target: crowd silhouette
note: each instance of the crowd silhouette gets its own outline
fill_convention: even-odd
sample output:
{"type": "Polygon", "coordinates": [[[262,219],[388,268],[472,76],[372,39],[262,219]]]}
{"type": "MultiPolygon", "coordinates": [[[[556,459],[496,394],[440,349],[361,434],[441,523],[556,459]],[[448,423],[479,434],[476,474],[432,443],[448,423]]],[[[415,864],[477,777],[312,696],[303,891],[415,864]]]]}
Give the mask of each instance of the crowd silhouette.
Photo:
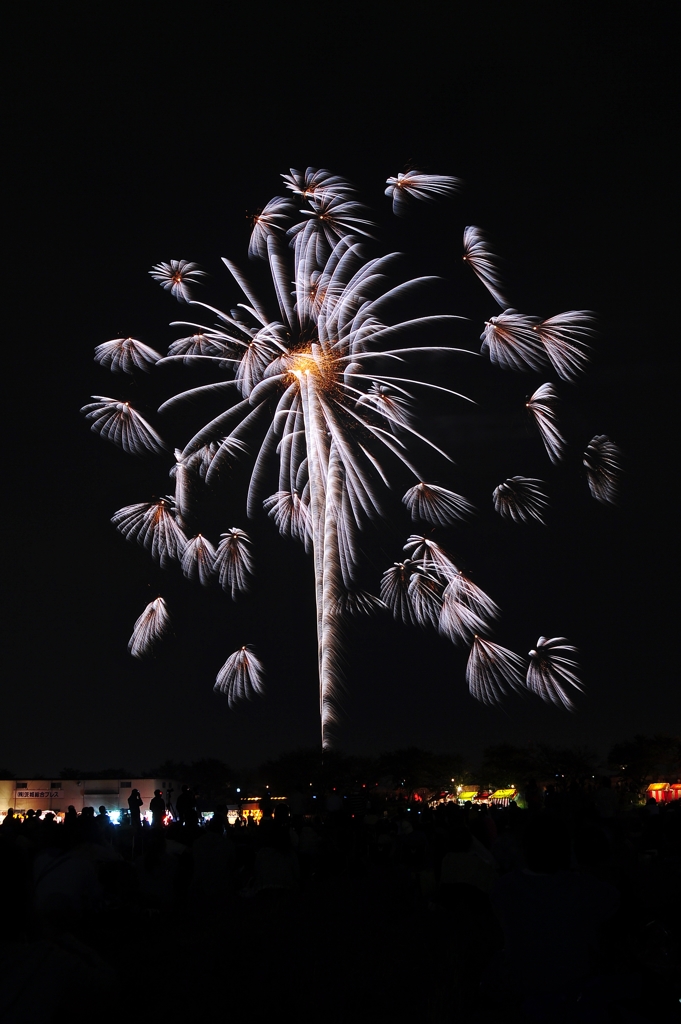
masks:
{"type": "Polygon", "coordinates": [[[159,790],[151,802],[152,824],[140,815],[141,797],[133,790],[122,825],[114,825],[105,806],[69,808],[62,823],[49,811],[8,812],[0,829],[0,858],[4,881],[3,975],[11,980],[0,997],[2,1020],[80,1021],[103,988],[121,994],[96,1010],[99,1020],[116,1019],[131,1006],[188,1021],[195,1009],[224,1013],[229,1006],[239,1020],[268,1020],[288,1006],[292,1012],[323,1005],[325,1021],[382,1020],[541,1022],[548,1024],[660,1024],[677,1019],[680,986],[681,856],[681,802],[630,807],[607,779],[559,788],[527,784],[524,809],[446,802],[436,805],[366,795],[363,789],[312,798],[294,789],[287,800],[263,800],[260,823],[218,803],[209,818],[198,814],[196,794],[186,784],[171,809],[159,790]],[[77,970],[82,1004],[75,1006],[67,976],[77,970]],[[60,969],[48,977],[35,967],[46,958],[60,969]]]}

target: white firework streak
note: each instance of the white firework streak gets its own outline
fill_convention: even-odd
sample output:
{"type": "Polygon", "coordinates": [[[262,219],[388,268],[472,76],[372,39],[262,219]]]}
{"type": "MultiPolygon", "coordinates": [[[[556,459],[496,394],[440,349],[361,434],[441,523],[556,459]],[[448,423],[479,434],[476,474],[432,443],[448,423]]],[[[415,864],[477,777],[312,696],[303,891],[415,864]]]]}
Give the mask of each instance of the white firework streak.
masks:
{"type": "MultiPolygon", "coordinates": [[[[342,683],[343,616],[386,606],[402,622],[433,626],[456,642],[475,640],[474,667],[495,648],[483,636],[499,611],[493,601],[461,572],[435,540],[414,536],[406,543],[409,556],[383,574],[380,600],[358,589],[359,535],[369,522],[381,519],[396,467],[415,481],[402,498],[414,519],[444,528],[474,511],[469,501],[445,487],[427,482],[416,464],[421,447],[451,463],[452,459],[417,428],[415,390],[426,388],[457,398],[466,397],[439,383],[401,373],[404,364],[423,353],[478,355],[450,344],[426,344],[425,331],[451,327],[458,316],[433,314],[391,324],[390,306],[416,297],[420,288],[436,279],[425,276],[392,284],[398,253],[370,258],[363,241],[374,228],[350,183],[322,168],[282,175],[292,195],[270,201],[255,219],[250,254],[268,261],[274,301],[264,300],[233,261],[222,260],[243,294],[243,301],[228,312],[191,298],[189,287],[204,276],[195,263],[179,260],[154,266],[151,274],[172,296],[211,317],[214,324],[182,323],[192,333],[173,342],[166,358],[132,338],[115,339],[97,347],[96,358],[104,367],[131,374],[163,361],[215,369],[220,379],[173,396],[161,406],[161,413],[202,397],[226,399],[223,408],[176,452],[175,497],[122,508],[112,520],[124,536],[145,545],[163,566],[180,560],[185,574],[207,584],[214,574],[233,598],[250,587],[253,567],[250,539],[237,527],[223,533],[216,552],[201,533],[188,541],[183,529],[203,484],[211,487],[257,436],[247,498],[247,515],[268,513],[282,534],[294,537],[311,550],[314,566],[322,744],[328,747],[342,683]],[[299,208],[302,218],[285,230],[299,208]]],[[[565,378],[582,368],[588,313],[567,313],[543,322],[508,310],[487,323],[483,346],[498,365],[531,371],[551,362],[565,378]]],[[[103,405],[84,409],[102,434],[120,439],[130,449],[164,444],[152,428],[138,417],[134,431],[120,426],[128,408],[114,399],[98,399],[103,405]]],[[[261,691],[262,667],[250,648],[242,647],[224,664],[215,687],[233,700],[261,691]]],[[[503,308],[496,258],[479,228],[465,229],[465,258],[503,308]]],[[[410,173],[387,183],[398,193],[426,200],[450,195],[459,183],[453,178],[410,173]]],[[[552,459],[563,445],[553,417],[553,395],[545,384],[528,400],[552,459]]],[[[599,436],[590,445],[590,485],[598,472],[601,494],[613,493],[614,454],[599,436]]],[[[480,698],[486,700],[495,680],[478,668],[480,698]]]]}
{"type": "Polygon", "coordinates": [[[397,620],[409,625],[417,625],[419,621],[412,603],[409,588],[412,572],[416,571],[417,565],[407,558],[404,562],[396,563],[382,575],[380,598],[397,620]]]}
{"type": "Polygon", "coordinates": [[[99,345],[95,349],[95,361],[107,369],[132,375],[137,369],[147,371],[157,362],[161,359],[160,353],[141,342],[130,337],[111,340],[99,345]]]}
{"type": "Polygon", "coordinates": [[[183,529],[189,514],[192,485],[192,473],[190,467],[189,460],[185,458],[183,452],[179,449],[175,449],[174,453],[176,462],[170,471],[170,476],[174,480],[176,520],[183,529]]]}
{"type": "Polygon", "coordinates": [[[411,560],[406,563],[411,577],[407,580],[395,573],[396,567],[384,574],[384,580],[389,581],[391,601],[386,601],[396,618],[417,622],[423,626],[432,625],[455,644],[468,641],[476,632],[489,629],[491,623],[499,614],[499,609],[489,596],[464,575],[440,546],[430,538],[412,534],[403,549],[411,555],[411,560]],[[404,615],[403,604],[409,618],[404,615]],[[395,589],[401,585],[401,591],[395,589]]]}
{"type": "Polygon", "coordinates": [[[499,257],[492,251],[485,232],[476,226],[467,226],[464,231],[464,254],[462,258],[471,268],[497,302],[503,309],[508,305],[501,291],[502,284],[498,268],[499,257]]]}
{"type": "Polygon", "coordinates": [[[81,411],[92,425],[91,429],[102,437],[121,447],[127,453],[139,455],[150,453],[161,454],[167,449],[167,445],[150,424],[127,403],[103,396],[91,396],[97,401],[83,407],[81,411]]]}
{"type": "Polygon", "coordinates": [[[280,197],[274,197],[253,219],[253,229],[249,249],[249,257],[254,258],[258,257],[266,259],[268,254],[268,240],[274,230],[283,230],[285,224],[296,212],[295,206],[290,198],[280,197]]]}
{"type": "Polygon", "coordinates": [[[459,576],[459,570],[442,547],[430,538],[418,535],[410,535],[403,549],[415,563],[421,562],[425,571],[449,583],[459,576]]]}
{"type": "Polygon", "coordinates": [[[342,177],[334,174],[330,170],[308,167],[304,173],[290,168],[290,173],[281,175],[287,187],[295,194],[307,199],[313,196],[327,195],[332,197],[353,195],[355,191],[354,187],[342,177]]]}
{"type": "Polygon", "coordinates": [[[414,520],[420,519],[431,524],[444,526],[453,524],[456,520],[465,518],[474,512],[474,507],[468,500],[444,488],[431,484],[420,482],[405,493],[402,500],[410,511],[414,520]]]}
{"type": "Polygon", "coordinates": [[[234,352],[224,341],[208,332],[199,331],[194,334],[174,341],[169,347],[169,355],[185,355],[187,364],[191,362],[191,357],[220,356],[227,358],[233,356],[234,352]]]}
{"type": "Polygon", "coordinates": [[[524,685],[525,661],[520,656],[509,650],[482,638],[476,634],[473,641],[466,671],[466,679],[471,693],[476,699],[488,704],[496,704],[506,692],[509,686],[513,689],[522,689],[524,685]]]}
{"type": "Polygon", "coordinates": [[[263,667],[250,646],[244,646],[229,657],[218,674],[214,689],[227,695],[229,706],[234,707],[239,700],[250,699],[254,695],[262,695],[264,687],[263,683],[264,673],[263,667]]]}
{"type": "Polygon", "coordinates": [[[485,322],[485,329],[481,336],[483,353],[487,352],[491,361],[503,368],[519,371],[537,371],[547,364],[546,354],[534,331],[537,321],[535,317],[519,313],[513,309],[506,309],[503,313],[485,322]]]}
{"type": "Polygon", "coordinates": [[[495,510],[501,515],[518,523],[528,523],[532,517],[543,524],[544,509],[548,506],[548,500],[543,489],[543,481],[536,479],[517,476],[508,479],[494,490],[493,499],[495,510]]]}
{"type": "Polygon", "coordinates": [[[128,646],[131,656],[141,658],[150,653],[155,643],[165,635],[170,627],[170,619],[164,599],[159,597],[148,605],[140,617],[136,620],[128,646]]]}
{"type": "Polygon", "coordinates": [[[571,710],[573,705],[565,689],[566,685],[582,690],[582,684],[577,674],[578,664],[573,655],[577,650],[563,637],[551,638],[539,637],[535,648],[529,652],[530,662],[527,675],[527,687],[543,699],[571,710]]]}
{"type": "Polygon", "coordinates": [[[221,540],[214,558],[213,569],[218,573],[220,584],[225,591],[230,590],[232,598],[235,601],[239,593],[247,592],[250,588],[250,584],[253,573],[253,565],[250,539],[244,531],[237,528],[233,528],[221,535],[221,540]]]}
{"type": "Polygon", "coordinates": [[[442,607],[444,582],[436,576],[429,573],[421,566],[413,572],[409,584],[408,594],[418,622],[424,626],[430,625],[437,629],[439,624],[442,607]]]}
{"type": "Polygon", "coordinates": [[[190,579],[198,579],[203,586],[208,586],[214,574],[216,553],[212,544],[200,534],[187,542],[182,558],[182,569],[185,576],[190,579]]]}
{"type": "Polygon", "coordinates": [[[589,347],[586,339],[594,335],[592,324],[595,318],[593,313],[586,311],[570,311],[547,319],[533,328],[544,346],[548,356],[556,371],[563,380],[573,381],[584,371],[589,358],[589,347]]]}
{"type": "Polygon", "coordinates": [[[206,276],[204,271],[201,271],[197,264],[183,260],[172,260],[168,263],[162,263],[155,265],[149,273],[153,279],[157,281],[177,299],[182,302],[191,302],[191,295],[190,284],[200,282],[201,277],[206,276]]]}
{"type": "Polygon", "coordinates": [[[400,217],[405,214],[409,201],[409,197],[431,202],[441,197],[449,197],[459,190],[462,183],[460,179],[452,176],[426,174],[415,171],[409,171],[387,179],[385,193],[393,202],[393,212],[400,217]]]}
{"type": "Polygon", "coordinates": [[[159,561],[162,568],[166,568],[172,561],[181,559],[188,540],[173,515],[174,503],[173,498],[163,498],[151,503],[140,503],[126,507],[116,512],[111,521],[127,540],[136,540],[150,551],[153,558],[159,561]]]}
{"type": "Polygon", "coordinates": [[[555,407],[558,401],[558,396],[553,385],[549,383],[545,383],[538,388],[526,402],[526,407],[536,423],[548,454],[552,462],[556,464],[562,459],[565,446],[565,439],[558,428],[555,407]]]}
{"type": "Polygon", "coordinates": [[[605,435],[597,435],[590,442],[584,454],[583,463],[586,469],[588,482],[591,494],[595,499],[604,503],[616,503],[621,467],[621,452],[618,446],[605,435]]]}

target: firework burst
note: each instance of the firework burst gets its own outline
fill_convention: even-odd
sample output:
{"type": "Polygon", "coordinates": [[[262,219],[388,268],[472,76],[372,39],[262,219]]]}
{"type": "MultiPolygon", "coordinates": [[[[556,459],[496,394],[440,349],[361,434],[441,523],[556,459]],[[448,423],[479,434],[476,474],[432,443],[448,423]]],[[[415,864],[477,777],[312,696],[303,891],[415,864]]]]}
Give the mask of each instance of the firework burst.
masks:
{"type": "MultiPolygon", "coordinates": [[[[386,608],[402,623],[431,627],[455,643],[472,645],[466,677],[472,694],[487,704],[523,684],[543,698],[568,706],[564,685],[578,686],[570,646],[563,640],[539,641],[524,682],[521,658],[486,638],[500,612],[493,600],[468,578],[432,536],[415,534],[407,540],[404,557],[384,573],[378,598],[360,588],[361,533],[389,513],[393,483],[409,476],[412,481],[402,500],[414,521],[441,530],[475,514],[473,504],[448,486],[452,458],[428,436],[422,397],[436,394],[457,402],[465,397],[448,386],[452,358],[481,358],[471,349],[451,343],[459,317],[442,313],[395,319],[402,300],[415,301],[432,277],[399,279],[399,256],[374,254],[376,227],[349,182],[325,169],[310,168],[282,175],[290,195],[274,198],[254,217],[249,255],[268,264],[273,294],[263,297],[235,262],[222,260],[243,298],[235,308],[224,310],[194,299],[191,288],[205,276],[195,263],[182,260],[156,264],[150,273],[163,288],[212,323],[179,323],[186,334],[172,343],[166,357],[130,336],[100,344],[94,357],[104,367],[130,375],[166,363],[213,368],[217,380],[176,394],[161,406],[162,413],[208,396],[225,401],[222,410],[175,450],[174,496],[122,508],[111,520],[124,536],[145,546],[164,568],[176,561],[186,576],[206,586],[215,580],[235,599],[252,588],[254,564],[250,537],[238,526],[225,531],[216,546],[203,533],[187,536],[187,524],[197,522],[204,485],[213,483],[237,459],[253,459],[245,505],[249,517],[268,514],[281,533],[304,543],[314,563],[321,727],[325,747],[337,716],[344,629],[348,616],[386,608]],[[440,360],[437,384],[417,366],[423,355],[440,360]],[[436,484],[422,468],[426,455],[440,467],[436,484]]],[[[482,351],[501,370],[554,372],[571,382],[586,365],[591,314],[575,311],[544,320],[506,308],[498,258],[480,228],[468,227],[464,233],[465,260],[504,311],[485,322],[482,351]]],[[[94,431],[132,453],[171,451],[154,428],[125,402],[99,396],[83,410],[94,431]]],[[[233,703],[262,692],[264,669],[250,647],[243,646],[225,661],[214,687],[233,703]]],[[[540,481],[516,475],[497,488],[494,499],[498,511],[516,521],[541,520],[547,499],[540,481]]],[[[396,214],[409,205],[451,197],[461,185],[457,178],[408,172],[387,181],[396,214]]],[[[612,500],[619,460],[614,444],[599,434],[584,455],[589,484],[596,499],[612,500]]],[[[555,388],[546,382],[526,401],[553,463],[564,457],[565,441],[557,425],[555,388]]],[[[138,618],[129,648],[136,657],[149,650],[168,628],[167,611],[161,597],[138,618]]]]}
{"type": "Polygon", "coordinates": [[[164,599],[159,597],[148,605],[142,614],[135,623],[132,635],[128,645],[129,652],[133,657],[140,658],[150,654],[155,644],[163,638],[170,628],[170,617],[164,599]]]}

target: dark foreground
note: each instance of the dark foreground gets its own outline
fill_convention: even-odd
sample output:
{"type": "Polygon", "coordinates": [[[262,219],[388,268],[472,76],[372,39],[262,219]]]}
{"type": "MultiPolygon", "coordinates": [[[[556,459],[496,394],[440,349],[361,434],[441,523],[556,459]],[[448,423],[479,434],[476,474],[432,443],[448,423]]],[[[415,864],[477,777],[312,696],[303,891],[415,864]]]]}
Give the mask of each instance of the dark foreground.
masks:
{"type": "Polygon", "coordinates": [[[565,807],[556,812],[458,808],[448,805],[433,811],[403,808],[393,814],[290,819],[285,807],[261,826],[227,827],[219,814],[208,828],[116,829],[90,821],[77,828],[46,822],[0,828],[4,910],[0,968],[0,1021],[52,1022],[221,1019],[247,1022],[277,1020],[465,1022],[545,1022],[549,1024],[665,1024],[679,1019],[681,991],[681,806],[639,808],[624,817],[601,818],[593,807],[565,807]]]}

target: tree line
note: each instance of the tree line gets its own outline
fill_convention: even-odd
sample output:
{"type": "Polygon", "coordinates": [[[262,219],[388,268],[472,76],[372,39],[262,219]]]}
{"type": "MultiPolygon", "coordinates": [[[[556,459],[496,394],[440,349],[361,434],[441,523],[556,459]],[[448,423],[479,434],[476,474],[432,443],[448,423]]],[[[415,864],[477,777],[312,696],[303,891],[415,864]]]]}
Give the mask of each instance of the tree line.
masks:
{"type": "MultiPolygon", "coordinates": [[[[323,792],[381,787],[401,791],[409,800],[417,790],[449,790],[453,786],[470,784],[486,788],[524,787],[530,779],[545,783],[558,778],[565,780],[584,780],[604,774],[616,775],[632,787],[641,788],[646,781],[676,781],[681,779],[681,737],[659,734],[652,736],[638,735],[613,745],[604,762],[594,751],[584,747],[560,748],[542,742],[520,746],[504,743],[487,747],[479,764],[474,766],[458,753],[436,753],[414,746],[381,753],[373,756],[351,756],[336,750],[322,752],[317,748],[292,750],[266,761],[255,769],[238,769],[217,758],[204,758],[190,763],[171,759],[133,773],[126,767],[91,769],[69,766],[59,773],[62,779],[104,779],[145,778],[166,779],[190,786],[211,802],[230,802],[239,788],[241,797],[268,791],[274,795],[287,795],[291,790],[323,792]]],[[[0,777],[15,778],[13,771],[0,769],[0,777]]],[[[37,772],[28,777],[43,778],[45,773],[37,772]]]]}

